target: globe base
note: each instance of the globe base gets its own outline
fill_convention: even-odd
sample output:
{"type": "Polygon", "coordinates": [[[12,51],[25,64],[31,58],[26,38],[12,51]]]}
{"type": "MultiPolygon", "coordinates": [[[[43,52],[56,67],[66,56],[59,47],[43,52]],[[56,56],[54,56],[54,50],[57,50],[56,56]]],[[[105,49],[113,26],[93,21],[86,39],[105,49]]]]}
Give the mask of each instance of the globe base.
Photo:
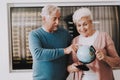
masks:
{"type": "Polygon", "coordinates": [[[84,71],[88,71],[90,69],[84,64],[82,65],[75,66],[77,67],[77,68],[84,71]]]}

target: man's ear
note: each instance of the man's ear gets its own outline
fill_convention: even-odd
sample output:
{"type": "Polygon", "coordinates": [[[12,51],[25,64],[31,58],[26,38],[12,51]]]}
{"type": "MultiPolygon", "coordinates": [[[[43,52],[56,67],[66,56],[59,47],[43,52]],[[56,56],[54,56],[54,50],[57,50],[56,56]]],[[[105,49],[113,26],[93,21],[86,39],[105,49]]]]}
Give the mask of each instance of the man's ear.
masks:
{"type": "Polygon", "coordinates": [[[42,23],[45,24],[47,20],[46,16],[43,16],[42,19],[42,23]]]}
{"type": "Polygon", "coordinates": [[[44,15],[42,18],[43,23],[44,22],[46,21],[46,17],[44,15]]]}

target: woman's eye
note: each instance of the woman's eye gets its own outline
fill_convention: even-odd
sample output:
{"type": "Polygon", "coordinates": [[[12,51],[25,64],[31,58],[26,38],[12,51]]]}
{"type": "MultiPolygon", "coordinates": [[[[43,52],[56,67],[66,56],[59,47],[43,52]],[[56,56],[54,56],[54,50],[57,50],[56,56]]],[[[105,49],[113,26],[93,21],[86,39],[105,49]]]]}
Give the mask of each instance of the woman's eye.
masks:
{"type": "Polygon", "coordinates": [[[89,24],[86,23],[82,25],[86,26],[89,24]]]}
{"type": "Polygon", "coordinates": [[[79,27],[81,27],[81,25],[76,25],[79,27]]]}

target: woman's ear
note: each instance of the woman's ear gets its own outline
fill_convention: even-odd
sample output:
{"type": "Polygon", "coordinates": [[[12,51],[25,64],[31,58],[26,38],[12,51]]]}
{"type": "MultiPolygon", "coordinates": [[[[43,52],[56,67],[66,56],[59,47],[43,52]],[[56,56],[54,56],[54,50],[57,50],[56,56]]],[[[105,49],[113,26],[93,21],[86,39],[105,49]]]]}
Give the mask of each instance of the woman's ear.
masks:
{"type": "Polygon", "coordinates": [[[91,20],[88,21],[91,23],[93,23],[93,21],[91,20]]]}

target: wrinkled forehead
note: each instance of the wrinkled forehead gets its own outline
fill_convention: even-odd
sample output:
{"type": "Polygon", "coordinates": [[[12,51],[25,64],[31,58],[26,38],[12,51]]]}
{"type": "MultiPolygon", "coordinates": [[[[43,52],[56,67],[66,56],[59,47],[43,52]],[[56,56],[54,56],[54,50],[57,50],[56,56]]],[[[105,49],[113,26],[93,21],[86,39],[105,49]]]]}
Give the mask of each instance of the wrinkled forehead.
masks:
{"type": "Polygon", "coordinates": [[[83,17],[82,17],[78,20],[82,21],[87,20],[91,20],[90,16],[85,16],[83,17]]]}
{"type": "Polygon", "coordinates": [[[76,24],[81,24],[86,23],[92,20],[90,18],[89,16],[84,16],[86,17],[82,17],[82,18],[78,20],[76,24]]]}
{"type": "Polygon", "coordinates": [[[59,10],[53,12],[48,16],[53,17],[60,17],[61,15],[61,14],[59,10]]]}

